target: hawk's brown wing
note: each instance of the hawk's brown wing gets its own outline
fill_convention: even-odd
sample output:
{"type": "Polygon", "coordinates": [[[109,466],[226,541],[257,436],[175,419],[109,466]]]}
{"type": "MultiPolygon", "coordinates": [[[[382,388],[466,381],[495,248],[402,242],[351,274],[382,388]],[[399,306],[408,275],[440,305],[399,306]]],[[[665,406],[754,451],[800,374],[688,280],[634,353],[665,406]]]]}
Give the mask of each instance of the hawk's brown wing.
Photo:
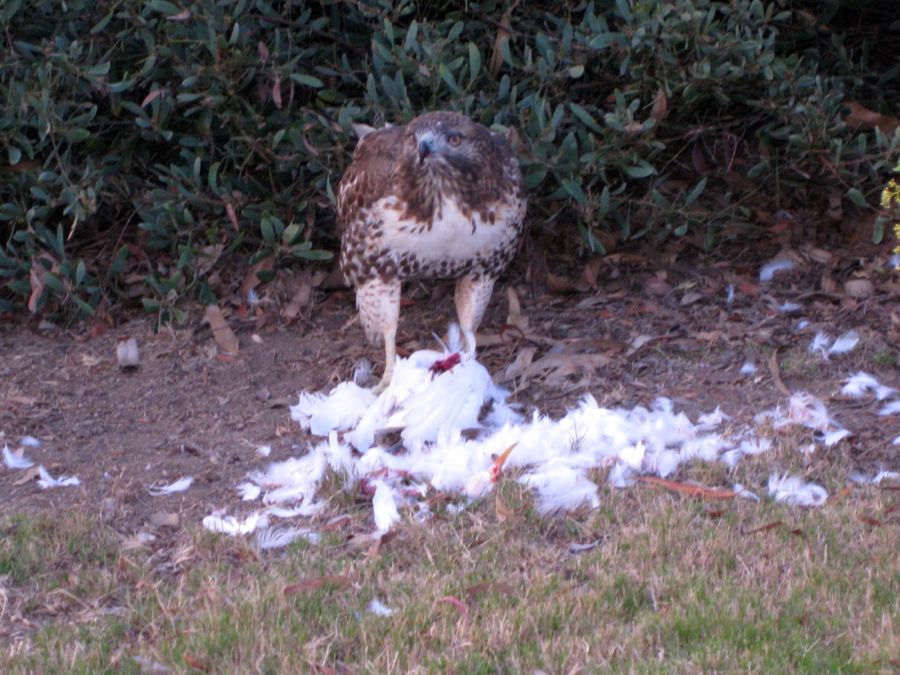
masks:
{"type": "Polygon", "coordinates": [[[339,186],[337,198],[337,227],[339,233],[343,231],[359,210],[370,206],[388,193],[392,183],[392,178],[403,149],[406,126],[398,126],[379,129],[363,137],[356,146],[351,164],[344,173],[339,186]]]}

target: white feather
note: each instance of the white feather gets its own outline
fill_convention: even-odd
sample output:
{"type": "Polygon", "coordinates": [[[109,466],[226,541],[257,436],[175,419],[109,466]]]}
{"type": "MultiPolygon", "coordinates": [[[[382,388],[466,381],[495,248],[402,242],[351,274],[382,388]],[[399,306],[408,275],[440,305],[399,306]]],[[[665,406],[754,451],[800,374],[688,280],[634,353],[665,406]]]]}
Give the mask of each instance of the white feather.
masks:
{"type": "Polygon", "coordinates": [[[268,523],[268,518],[263,514],[257,512],[251,514],[242,521],[233,516],[225,516],[211,515],[207,516],[203,519],[202,523],[205,528],[217,533],[227,534],[232,536],[248,534],[259,528],[267,527],[268,523]]]}
{"type": "Polygon", "coordinates": [[[900,414],[900,398],[887,404],[880,409],[878,413],[879,416],[885,416],[889,415],[900,414]]]}
{"type": "Polygon", "coordinates": [[[859,342],[859,335],[855,330],[851,330],[838,337],[828,350],[828,354],[839,354],[846,353],[853,350],[859,342]]]}
{"type": "Polygon", "coordinates": [[[893,394],[896,390],[893,388],[880,384],[876,378],[870,374],[863,371],[859,371],[846,380],[841,392],[842,394],[856,398],[861,398],[870,391],[875,391],[877,400],[882,400],[893,394]]]}
{"type": "Polygon", "coordinates": [[[54,479],[42,465],[38,467],[39,476],[38,485],[43,489],[80,485],[81,481],[75,476],[62,475],[54,479]]]}
{"type": "Polygon", "coordinates": [[[597,493],[597,486],[585,476],[582,470],[568,465],[562,461],[551,460],[537,470],[522,475],[518,481],[523,484],[535,488],[538,494],[538,511],[543,514],[574,509],[585,504],[592,508],[598,508],[600,503],[597,493]]]}
{"type": "Polygon", "coordinates": [[[266,550],[282,548],[300,539],[304,539],[310,543],[315,544],[319,542],[320,538],[319,534],[307,528],[279,527],[265,527],[267,528],[257,530],[256,541],[258,548],[262,550],[266,550]]]}
{"type": "Polygon", "coordinates": [[[338,385],[326,396],[316,393],[301,392],[298,403],[290,408],[292,419],[300,423],[301,427],[318,436],[327,436],[332,431],[342,431],[352,428],[376,399],[371,390],[363,388],[353,382],[345,382],[338,385]]]}
{"type": "Polygon", "coordinates": [[[812,353],[819,353],[827,358],[828,350],[832,340],[825,332],[817,332],[814,337],[809,347],[809,351],[812,353]]]}
{"type": "Polygon", "coordinates": [[[879,484],[884,480],[900,480],[900,473],[894,471],[880,470],[875,476],[871,477],[865,475],[859,472],[854,472],[849,475],[849,479],[854,482],[860,484],[879,484]]]}
{"type": "Polygon", "coordinates": [[[388,484],[381,480],[375,481],[376,490],[372,500],[373,506],[373,513],[376,527],[378,532],[385,532],[389,531],[393,524],[400,520],[400,515],[397,507],[393,490],[388,484]]]}
{"type": "Polygon", "coordinates": [[[42,443],[40,440],[35,437],[30,435],[26,435],[19,440],[19,445],[26,447],[38,448],[41,447],[42,443]]]}
{"type": "Polygon", "coordinates": [[[262,491],[260,486],[249,482],[245,482],[238,485],[237,489],[243,501],[252,501],[258,499],[262,491]]]}
{"type": "Polygon", "coordinates": [[[758,369],[756,365],[752,361],[747,361],[742,365],[740,370],[740,374],[745,375],[751,375],[756,373],[758,369]]]}
{"type": "Polygon", "coordinates": [[[161,486],[148,486],[148,489],[151,495],[158,496],[176,493],[185,491],[194,483],[194,477],[188,476],[180,479],[170,484],[161,486]]]}
{"type": "Polygon", "coordinates": [[[802,310],[802,306],[796,303],[790,302],[785,302],[778,306],[778,311],[782,313],[793,313],[802,310]]]}
{"type": "Polygon", "coordinates": [[[836,430],[829,431],[824,434],[822,441],[827,447],[831,447],[850,435],[850,431],[846,429],[834,429],[836,430]]]}
{"type": "Polygon", "coordinates": [[[2,452],[4,464],[10,469],[26,469],[31,467],[35,464],[24,455],[24,451],[16,453],[9,450],[8,446],[4,445],[2,452]]]}
{"type": "Polygon", "coordinates": [[[755,501],[760,501],[760,498],[753,492],[749,490],[739,483],[735,483],[733,487],[734,492],[736,492],[738,496],[749,499],[755,501]]]}
{"type": "Polygon", "coordinates": [[[795,267],[795,263],[791,260],[787,259],[781,259],[777,260],[774,260],[766,264],[760,269],[759,276],[760,281],[768,282],[772,280],[776,273],[793,269],[795,267]]]}
{"type": "Polygon", "coordinates": [[[395,611],[385,605],[379,600],[377,598],[373,598],[369,605],[369,611],[379,616],[391,616],[395,611]]]}
{"type": "Polygon", "coordinates": [[[732,284],[728,284],[726,287],[726,304],[732,305],[735,298],[735,286],[732,284]]]}
{"type": "Polygon", "coordinates": [[[775,473],[770,476],[767,487],[769,495],[777,501],[796,506],[815,507],[823,505],[828,497],[828,493],[822,486],[812,483],[808,483],[798,476],[791,476],[787,473],[779,474],[775,473]]]}

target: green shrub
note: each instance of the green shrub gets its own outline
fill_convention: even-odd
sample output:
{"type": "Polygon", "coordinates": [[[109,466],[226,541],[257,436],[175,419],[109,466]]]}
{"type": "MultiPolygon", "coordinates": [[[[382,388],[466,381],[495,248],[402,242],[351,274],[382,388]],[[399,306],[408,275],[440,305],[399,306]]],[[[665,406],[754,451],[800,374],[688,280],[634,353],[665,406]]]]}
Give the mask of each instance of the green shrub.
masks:
{"type": "MultiPolygon", "coordinates": [[[[847,128],[840,112],[848,96],[876,109],[897,96],[900,67],[890,60],[874,65],[865,39],[848,48],[837,23],[825,31],[804,13],[761,0],[628,0],[546,3],[465,2],[440,5],[399,0],[297,2],[126,0],[8,0],[0,6],[0,22],[9,41],[0,61],[0,224],[6,229],[0,255],[0,312],[27,304],[32,311],[90,313],[104,297],[131,297],[135,278],[143,304],[164,319],[178,318],[177,305],[184,296],[207,302],[230,289],[216,272],[247,258],[325,260],[334,248],[332,205],[336,186],[353,145],[351,122],[404,122],[425,109],[457,108],[487,125],[516,127],[523,141],[522,159],[536,223],[575,223],[586,246],[601,251],[597,230],[612,230],[619,239],[701,233],[709,246],[736,231],[730,225],[750,218],[748,195],[764,196],[784,207],[792,196],[806,201],[836,186],[861,208],[874,202],[887,168],[896,162],[900,134],[847,128]]],[[[831,3],[825,20],[839,20],[840,3],[831,3]]]]}

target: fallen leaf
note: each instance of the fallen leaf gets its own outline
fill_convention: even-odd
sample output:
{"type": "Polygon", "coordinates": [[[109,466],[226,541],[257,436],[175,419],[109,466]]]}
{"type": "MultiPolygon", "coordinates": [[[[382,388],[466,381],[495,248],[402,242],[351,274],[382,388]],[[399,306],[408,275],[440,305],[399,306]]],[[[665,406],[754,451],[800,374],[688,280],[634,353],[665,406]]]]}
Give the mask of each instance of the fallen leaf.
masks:
{"type": "Polygon", "coordinates": [[[516,520],[516,514],[501,498],[498,493],[495,497],[495,512],[498,522],[506,522],[516,520]]]}
{"type": "Polygon", "coordinates": [[[690,496],[694,496],[706,499],[731,499],[736,497],[738,493],[732,490],[728,490],[678,482],[650,476],[639,476],[635,480],[665,488],[671,491],[690,496]]]}
{"type": "Polygon", "coordinates": [[[843,118],[845,123],[850,127],[856,129],[872,129],[876,127],[880,129],[884,134],[889,135],[893,134],[894,130],[900,127],[900,121],[895,117],[881,114],[871,110],[856,101],[849,101],[842,106],[843,118]]]}
{"type": "Polygon", "coordinates": [[[858,519],[865,524],[872,526],[883,526],[884,522],[876,518],[864,515],[859,515],[858,519]]]}
{"type": "Polygon", "coordinates": [[[777,359],[777,348],[767,360],[767,364],[773,379],[773,382],[778,390],[786,396],[791,396],[791,393],[784,384],[780,375],[780,370],[777,359]]]}
{"type": "Polygon", "coordinates": [[[207,306],[204,318],[212,330],[214,338],[219,347],[225,352],[231,354],[236,354],[239,350],[239,342],[237,337],[228,324],[221,310],[217,305],[214,304],[207,306]]]}
{"type": "Polygon", "coordinates": [[[312,284],[312,274],[308,271],[304,271],[297,276],[293,283],[292,288],[293,291],[291,299],[285,307],[282,313],[282,317],[289,323],[294,320],[309,303],[312,298],[313,285],[312,284]]]}
{"type": "Polygon", "coordinates": [[[507,324],[515,327],[523,331],[528,331],[528,322],[527,318],[523,317],[521,306],[517,292],[511,285],[507,290],[509,310],[508,311],[507,324]]]}
{"type": "Polygon", "coordinates": [[[854,298],[860,298],[869,297],[874,294],[874,287],[871,281],[864,279],[852,279],[844,282],[844,290],[847,295],[854,298]]]}
{"type": "Polygon", "coordinates": [[[745,531],[742,534],[746,536],[774,529],[782,526],[785,524],[781,521],[775,521],[765,525],[755,528],[751,530],[745,531]]]}
{"type": "Polygon", "coordinates": [[[435,603],[446,603],[452,605],[458,610],[460,614],[467,617],[469,612],[467,605],[459,599],[453,596],[448,595],[437,599],[435,603]]]}
{"type": "Polygon", "coordinates": [[[209,672],[210,668],[208,664],[203,660],[198,657],[189,654],[185,654],[184,659],[185,663],[191,668],[198,670],[202,672],[209,672]]]}
{"type": "MultiPolygon", "coordinates": [[[[259,261],[252,266],[245,276],[240,288],[240,293],[242,301],[247,301],[250,293],[261,281],[259,274],[269,272],[274,268],[274,256],[269,256],[259,261]]],[[[237,229],[236,215],[234,224],[237,229]]]]}
{"type": "Polygon", "coordinates": [[[180,518],[177,513],[159,512],[154,512],[149,518],[149,523],[156,527],[168,527],[177,528],[180,524],[180,518]]]}
{"type": "Polygon", "coordinates": [[[343,575],[324,575],[320,576],[311,576],[289,585],[284,588],[283,593],[286,598],[301,592],[306,592],[315,591],[325,587],[336,589],[340,589],[348,586],[353,582],[350,577],[343,575]]]}
{"type": "Polygon", "coordinates": [[[487,582],[468,587],[465,592],[467,599],[471,602],[481,596],[492,594],[512,596],[516,594],[515,589],[509,584],[502,582],[487,582]]]}
{"type": "Polygon", "coordinates": [[[660,88],[657,92],[651,109],[650,116],[655,122],[655,127],[658,127],[668,114],[668,100],[664,89],[660,88]]]}
{"type": "Polygon", "coordinates": [[[34,466],[24,470],[20,478],[13,482],[13,486],[20,486],[35,480],[40,476],[39,467],[34,466]]]}
{"type": "Polygon", "coordinates": [[[519,351],[514,361],[507,366],[499,380],[501,382],[509,381],[520,377],[529,367],[532,363],[535,355],[537,351],[537,347],[522,347],[519,351]]]}

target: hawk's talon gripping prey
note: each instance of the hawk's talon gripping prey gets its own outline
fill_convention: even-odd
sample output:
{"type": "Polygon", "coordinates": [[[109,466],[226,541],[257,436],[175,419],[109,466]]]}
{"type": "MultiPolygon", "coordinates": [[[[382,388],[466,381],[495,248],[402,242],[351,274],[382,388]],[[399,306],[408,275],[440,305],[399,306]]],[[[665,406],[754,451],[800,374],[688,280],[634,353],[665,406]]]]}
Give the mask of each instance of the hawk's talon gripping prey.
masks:
{"type": "Polygon", "coordinates": [[[475,332],[485,313],[495,281],[514,257],[522,235],[526,203],[519,164],[507,139],[458,113],[434,112],[419,116],[406,125],[364,131],[338,189],[337,221],[341,234],[340,264],[345,277],[357,287],[356,298],[361,322],[370,342],[385,342],[385,372],[375,391],[382,392],[390,382],[396,355],[396,333],[399,316],[401,281],[412,279],[456,279],[455,302],[466,353],[474,356],[476,345],[475,332]]]}

